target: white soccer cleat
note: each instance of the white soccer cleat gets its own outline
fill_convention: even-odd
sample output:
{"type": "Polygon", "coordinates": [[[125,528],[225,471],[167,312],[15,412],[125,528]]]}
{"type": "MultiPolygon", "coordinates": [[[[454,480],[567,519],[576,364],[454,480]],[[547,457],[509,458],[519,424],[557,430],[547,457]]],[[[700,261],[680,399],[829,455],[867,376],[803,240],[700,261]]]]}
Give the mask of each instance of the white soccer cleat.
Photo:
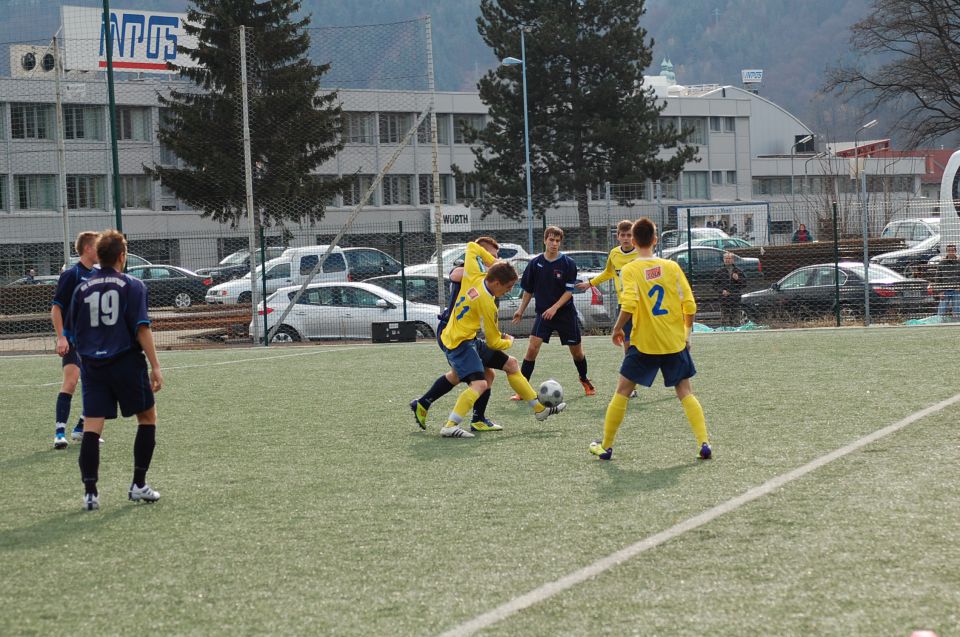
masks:
{"type": "Polygon", "coordinates": [[[142,487],[137,487],[132,484],[129,491],[128,496],[129,500],[134,501],[142,501],[148,503],[152,503],[158,501],[160,498],[160,493],[154,490],[147,484],[142,487]]]}
{"type": "Polygon", "coordinates": [[[567,405],[565,402],[562,402],[553,407],[547,407],[543,410],[535,413],[535,416],[538,421],[545,421],[549,417],[553,415],[558,414],[564,411],[567,405]]]}
{"type": "Polygon", "coordinates": [[[443,437],[466,438],[471,438],[475,437],[474,434],[467,431],[458,426],[445,426],[440,429],[440,435],[443,437]]]}
{"type": "Polygon", "coordinates": [[[98,495],[88,493],[84,495],[83,502],[83,507],[85,511],[91,511],[99,509],[99,499],[98,495]]]}
{"type": "Polygon", "coordinates": [[[53,445],[54,449],[59,449],[57,450],[66,449],[69,445],[67,439],[64,432],[58,431],[55,435],[53,445]]]}

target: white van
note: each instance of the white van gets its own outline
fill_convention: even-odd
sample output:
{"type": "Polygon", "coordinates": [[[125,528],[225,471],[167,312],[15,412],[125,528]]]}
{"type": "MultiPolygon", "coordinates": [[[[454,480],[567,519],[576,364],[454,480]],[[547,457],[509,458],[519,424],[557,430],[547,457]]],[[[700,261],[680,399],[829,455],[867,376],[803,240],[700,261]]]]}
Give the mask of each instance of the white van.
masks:
{"type": "Polygon", "coordinates": [[[898,238],[903,240],[908,248],[916,246],[936,235],[940,234],[941,217],[929,217],[927,218],[914,218],[892,221],[886,225],[881,234],[881,238],[898,238]]]}
{"type": "MultiPolygon", "coordinates": [[[[265,265],[265,279],[267,296],[282,287],[302,284],[329,248],[327,245],[289,248],[279,257],[267,261],[265,265]]],[[[248,272],[244,277],[219,284],[210,288],[207,293],[205,299],[208,303],[225,304],[251,303],[251,278],[248,272]]],[[[349,273],[347,261],[342,248],[338,246],[327,257],[322,267],[313,278],[311,282],[347,281],[349,273]]],[[[259,266],[258,273],[262,270],[263,266],[259,266]]]]}

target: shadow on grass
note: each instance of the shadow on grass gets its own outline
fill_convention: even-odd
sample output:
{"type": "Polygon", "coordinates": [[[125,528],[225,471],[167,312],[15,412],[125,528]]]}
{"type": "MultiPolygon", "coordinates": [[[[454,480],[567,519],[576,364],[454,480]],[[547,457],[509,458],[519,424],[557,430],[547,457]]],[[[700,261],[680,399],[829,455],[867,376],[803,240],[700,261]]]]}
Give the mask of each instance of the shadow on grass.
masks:
{"type": "MultiPolygon", "coordinates": [[[[7,459],[0,462],[0,470],[4,471],[24,468],[40,462],[50,458],[54,458],[69,453],[70,450],[56,450],[52,448],[33,452],[33,453],[22,456],[7,459]]],[[[76,457],[76,453],[72,455],[76,457]]]]}
{"type": "Polygon", "coordinates": [[[55,544],[62,545],[77,539],[82,532],[95,531],[124,517],[139,507],[134,505],[109,507],[109,509],[91,512],[83,511],[80,506],[80,498],[78,495],[75,509],[52,516],[25,527],[0,531],[0,552],[27,550],[55,544]]]}
{"type": "Polygon", "coordinates": [[[641,470],[623,469],[613,462],[601,462],[601,468],[610,478],[609,484],[603,485],[599,490],[599,499],[614,499],[632,495],[638,492],[656,491],[675,486],[678,482],[682,473],[695,467],[696,461],[669,467],[654,468],[647,470],[641,470]]]}

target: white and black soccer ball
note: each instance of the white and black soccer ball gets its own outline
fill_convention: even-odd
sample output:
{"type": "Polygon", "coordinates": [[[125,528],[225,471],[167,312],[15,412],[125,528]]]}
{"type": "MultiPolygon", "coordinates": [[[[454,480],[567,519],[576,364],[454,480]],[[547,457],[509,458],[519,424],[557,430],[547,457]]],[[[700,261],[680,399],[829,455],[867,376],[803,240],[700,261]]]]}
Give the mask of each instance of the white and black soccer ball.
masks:
{"type": "Polygon", "coordinates": [[[554,407],[563,401],[563,389],[559,382],[553,379],[548,379],[539,386],[538,397],[539,402],[548,407],[554,407]]]}

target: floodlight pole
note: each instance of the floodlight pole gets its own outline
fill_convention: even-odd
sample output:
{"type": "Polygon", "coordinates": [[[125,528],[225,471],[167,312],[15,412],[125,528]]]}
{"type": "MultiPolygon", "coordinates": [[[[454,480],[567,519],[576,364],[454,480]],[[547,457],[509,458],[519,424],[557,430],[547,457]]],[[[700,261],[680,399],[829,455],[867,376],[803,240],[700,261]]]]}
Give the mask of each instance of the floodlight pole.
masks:
{"type": "Polygon", "coordinates": [[[113,43],[110,19],[110,11],[109,0],[102,0],[103,12],[102,20],[106,43],[106,70],[108,90],[110,131],[111,137],[113,200],[115,212],[116,230],[122,232],[119,161],[117,139],[116,106],[114,82],[112,47],[113,43]]]}
{"type": "Polygon", "coordinates": [[[855,141],[854,156],[860,181],[860,199],[862,219],[863,245],[864,285],[864,326],[870,326],[869,281],[869,261],[868,238],[869,231],[868,226],[865,163],[863,169],[860,168],[859,147],[858,137],[860,132],[877,124],[877,120],[873,119],[859,128],[855,134],[855,141]]]}
{"type": "Polygon", "coordinates": [[[520,33],[521,45],[521,59],[510,57],[505,58],[501,63],[505,65],[513,65],[520,64],[522,73],[522,86],[523,108],[525,161],[526,193],[528,232],[528,252],[534,255],[532,197],[531,172],[528,112],[526,53],[525,48],[525,33],[527,26],[521,25],[520,33]]]}

